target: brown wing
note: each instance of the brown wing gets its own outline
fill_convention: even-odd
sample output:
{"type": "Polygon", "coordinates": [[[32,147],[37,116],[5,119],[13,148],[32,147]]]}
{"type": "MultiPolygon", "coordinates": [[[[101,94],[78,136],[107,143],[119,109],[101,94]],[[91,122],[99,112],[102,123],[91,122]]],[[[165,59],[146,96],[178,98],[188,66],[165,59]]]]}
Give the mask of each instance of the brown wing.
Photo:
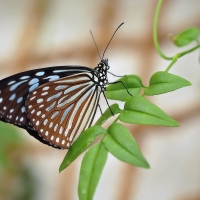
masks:
{"type": "Polygon", "coordinates": [[[79,136],[86,128],[90,126],[94,117],[99,100],[101,90],[92,80],[92,73],[81,73],[78,74],[59,79],[58,81],[49,82],[44,84],[40,86],[28,96],[26,103],[26,108],[28,117],[35,130],[41,137],[51,145],[61,148],[69,148],[75,138],[79,136]]]}

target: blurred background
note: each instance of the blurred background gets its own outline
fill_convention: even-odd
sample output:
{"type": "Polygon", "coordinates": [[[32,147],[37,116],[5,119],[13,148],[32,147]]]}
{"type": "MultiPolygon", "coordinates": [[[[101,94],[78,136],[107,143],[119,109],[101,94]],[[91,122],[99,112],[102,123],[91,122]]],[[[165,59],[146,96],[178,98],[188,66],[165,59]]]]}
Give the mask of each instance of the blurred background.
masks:
{"type": "MultiPolygon", "coordinates": [[[[144,84],[148,85],[149,79],[153,73],[159,70],[164,70],[170,62],[164,60],[156,53],[152,38],[152,32],[153,18],[157,0],[122,0],[95,0],[88,0],[84,1],[78,0],[0,0],[0,79],[4,78],[15,73],[31,69],[59,65],[80,65],[94,68],[99,61],[98,54],[89,32],[92,31],[101,54],[116,28],[122,22],[126,22],[118,31],[107,51],[105,57],[109,58],[110,71],[116,75],[135,74],[141,76],[144,84]]],[[[133,125],[127,126],[138,143],[143,154],[151,165],[151,170],[140,169],[124,163],[110,155],[106,164],[96,192],[93,199],[98,200],[200,200],[200,100],[200,65],[198,61],[199,50],[185,56],[178,61],[170,72],[182,76],[191,82],[193,86],[184,88],[167,94],[148,98],[181,124],[179,128],[156,127],[133,125]]],[[[77,200],[78,179],[82,156],[81,156],[65,170],[60,175],[58,169],[67,151],[54,149],[39,142],[29,135],[26,131],[4,123],[0,123],[0,200],[58,200],[62,199],[77,200]]],[[[193,44],[186,48],[177,49],[170,41],[169,35],[177,33],[188,27],[195,26],[200,27],[200,2],[196,0],[164,0],[159,21],[159,40],[163,51],[168,57],[195,45],[193,44]]],[[[107,107],[104,97],[99,103],[104,111],[107,107]]],[[[109,76],[109,82],[116,80],[113,76],[109,76]]],[[[98,111],[95,118],[97,120],[101,113],[98,111]]],[[[111,105],[114,101],[109,101],[111,105]]]]}

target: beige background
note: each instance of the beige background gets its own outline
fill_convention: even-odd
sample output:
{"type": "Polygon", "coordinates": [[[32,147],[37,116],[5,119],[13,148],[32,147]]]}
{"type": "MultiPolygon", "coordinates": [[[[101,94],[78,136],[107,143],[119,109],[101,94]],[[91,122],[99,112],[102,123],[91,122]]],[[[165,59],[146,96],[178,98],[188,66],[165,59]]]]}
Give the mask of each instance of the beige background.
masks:
{"type": "MultiPolygon", "coordinates": [[[[58,65],[67,65],[74,64],[95,67],[99,61],[98,55],[89,32],[91,28],[101,54],[116,28],[121,22],[125,22],[114,38],[106,53],[111,67],[110,71],[118,75],[131,74],[137,74],[142,77],[144,85],[148,85],[148,80],[153,73],[159,70],[164,70],[170,62],[164,60],[156,53],[152,39],[152,30],[153,18],[157,0],[122,0],[98,0],[94,1],[90,0],[83,1],[79,0],[25,0],[0,0],[0,79],[15,73],[30,69],[58,65]]],[[[168,128],[132,125],[127,126],[139,144],[141,150],[151,165],[151,169],[147,170],[134,167],[124,163],[109,155],[108,159],[94,197],[95,200],[193,200],[200,199],[200,99],[200,65],[198,61],[199,51],[195,51],[179,60],[170,72],[181,76],[192,82],[193,86],[181,89],[171,93],[149,98],[182,125],[178,128],[168,128]]],[[[12,148],[8,157],[14,160],[16,166],[26,166],[32,176],[30,180],[34,189],[32,199],[41,200],[46,199],[50,200],[61,199],[74,200],[78,199],[77,192],[77,184],[82,155],[67,169],[59,175],[58,168],[67,151],[57,150],[42,144],[30,136],[25,131],[18,129],[24,142],[20,152],[12,148]]],[[[169,40],[168,34],[175,34],[188,27],[195,26],[200,27],[200,0],[165,0],[161,12],[159,23],[159,39],[163,52],[170,56],[188,48],[177,49],[169,40]]],[[[9,173],[0,171],[0,200],[11,199],[12,195],[26,187],[21,179],[21,173],[9,173]]],[[[108,108],[103,97],[100,103],[103,110],[108,108]]],[[[114,81],[115,77],[109,76],[109,82],[114,81]]],[[[101,115],[98,111],[95,120],[101,115]]],[[[191,43],[190,47],[196,45],[191,43]]]]}

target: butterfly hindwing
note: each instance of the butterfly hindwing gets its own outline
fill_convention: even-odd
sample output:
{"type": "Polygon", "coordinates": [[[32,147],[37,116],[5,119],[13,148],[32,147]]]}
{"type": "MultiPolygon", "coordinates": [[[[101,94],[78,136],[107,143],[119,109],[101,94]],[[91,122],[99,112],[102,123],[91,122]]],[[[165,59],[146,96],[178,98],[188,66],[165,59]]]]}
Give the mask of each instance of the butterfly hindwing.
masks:
{"type": "Polygon", "coordinates": [[[81,132],[85,129],[90,126],[96,111],[97,106],[99,101],[99,97],[101,92],[101,88],[95,84],[92,80],[92,73],[82,73],[62,78],[56,81],[46,83],[40,86],[32,92],[30,94],[27,99],[26,104],[27,115],[29,119],[35,130],[42,138],[53,146],[60,148],[69,148],[75,137],[79,136],[81,132]]]}

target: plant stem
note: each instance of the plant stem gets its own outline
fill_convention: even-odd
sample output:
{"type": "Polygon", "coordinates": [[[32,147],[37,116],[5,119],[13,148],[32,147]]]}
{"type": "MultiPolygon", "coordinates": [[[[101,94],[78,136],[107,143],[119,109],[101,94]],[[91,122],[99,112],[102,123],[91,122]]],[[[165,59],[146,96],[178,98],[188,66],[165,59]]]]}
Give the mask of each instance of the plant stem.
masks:
{"type": "Polygon", "coordinates": [[[195,50],[200,47],[200,44],[196,46],[191,49],[184,51],[176,55],[177,57],[178,55],[178,59],[179,58],[185,55],[186,54],[193,52],[195,50]]]}
{"type": "Polygon", "coordinates": [[[168,72],[174,64],[175,62],[176,64],[176,62],[178,58],[179,57],[174,56],[172,61],[166,69],[165,72],[168,72]]]}
{"type": "Polygon", "coordinates": [[[168,72],[180,57],[184,56],[184,55],[192,52],[198,48],[200,47],[200,44],[196,46],[191,49],[187,50],[177,54],[173,57],[172,61],[166,69],[165,71],[168,72]]]}
{"type": "Polygon", "coordinates": [[[155,47],[159,55],[163,58],[167,60],[171,60],[174,58],[172,57],[168,57],[163,54],[161,50],[159,45],[157,32],[158,20],[159,15],[161,6],[163,2],[163,0],[159,0],[157,5],[154,18],[153,27],[153,39],[155,47]]]}

